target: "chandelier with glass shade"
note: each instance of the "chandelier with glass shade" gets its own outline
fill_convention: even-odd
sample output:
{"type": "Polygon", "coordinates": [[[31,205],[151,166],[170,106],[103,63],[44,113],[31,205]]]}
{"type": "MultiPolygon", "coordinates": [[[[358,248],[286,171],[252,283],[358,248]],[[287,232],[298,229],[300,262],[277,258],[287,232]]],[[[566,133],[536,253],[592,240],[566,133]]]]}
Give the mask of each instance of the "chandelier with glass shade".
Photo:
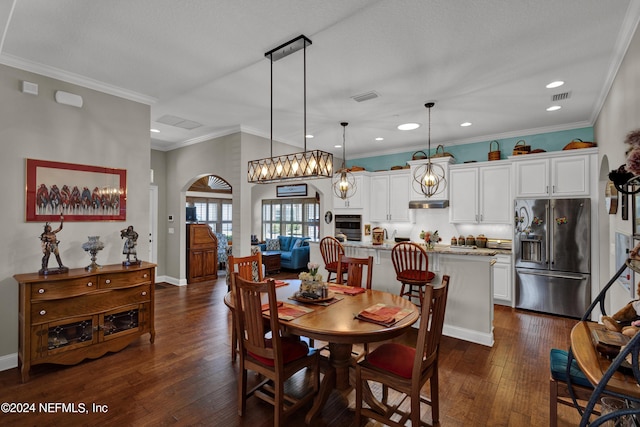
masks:
{"type": "Polygon", "coordinates": [[[334,194],[339,198],[344,200],[353,196],[357,190],[356,180],[354,176],[346,166],[346,130],[347,122],[341,122],[341,126],[343,127],[343,141],[342,145],[343,151],[342,167],[336,171],[333,178],[332,183],[334,194]]]}
{"type": "Polygon", "coordinates": [[[427,162],[415,168],[413,174],[413,186],[416,191],[423,194],[428,198],[432,197],[443,192],[446,186],[445,170],[442,166],[432,163],[431,158],[431,108],[436,104],[433,102],[429,102],[425,104],[428,112],[428,141],[427,162]]]}

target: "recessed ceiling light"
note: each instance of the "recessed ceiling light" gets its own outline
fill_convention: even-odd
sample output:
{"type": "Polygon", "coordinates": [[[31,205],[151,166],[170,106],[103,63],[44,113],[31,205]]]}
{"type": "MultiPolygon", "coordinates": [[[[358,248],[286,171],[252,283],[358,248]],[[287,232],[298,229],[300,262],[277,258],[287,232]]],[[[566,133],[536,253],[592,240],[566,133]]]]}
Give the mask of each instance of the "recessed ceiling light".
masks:
{"type": "Polygon", "coordinates": [[[470,122],[463,122],[465,123],[461,123],[460,126],[463,127],[467,127],[472,125],[472,123],[470,122]]]}
{"type": "Polygon", "coordinates": [[[420,127],[420,124],[416,123],[404,123],[406,124],[402,124],[397,127],[400,130],[412,130],[416,129],[420,127]]]}
{"type": "Polygon", "coordinates": [[[382,137],[378,137],[374,139],[377,141],[382,141],[385,139],[382,137]]]}
{"type": "Polygon", "coordinates": [[[304,136],[306,137],[304,138],[310,139],[314,138],[314,135],[310,134],[308,134],[304,136]]]}
{"type": "Polygon", "coordinates": [[[152,128],[151,130],[150,128],[150,132],[155,133],[160,133],[160,130],[152,128]]]}
{"type": "Polygon", "coordinates": [[[556,88],[562,86],[564,83],[564,81],[554,81],[546,85],[546,88],[556,88]]]}
{"type": "Polygon", "coordinates": [[[342,145],[338,144],[334,145],[334,148],[342,148],[342,145]]]}
{"type": "Polygon", "coordinates": [[[546,111],[550,111],[549,112],[560,110],[562,107],[558,105],[553,105],[555,106],[551,106],[546,109],[546,111]]]}

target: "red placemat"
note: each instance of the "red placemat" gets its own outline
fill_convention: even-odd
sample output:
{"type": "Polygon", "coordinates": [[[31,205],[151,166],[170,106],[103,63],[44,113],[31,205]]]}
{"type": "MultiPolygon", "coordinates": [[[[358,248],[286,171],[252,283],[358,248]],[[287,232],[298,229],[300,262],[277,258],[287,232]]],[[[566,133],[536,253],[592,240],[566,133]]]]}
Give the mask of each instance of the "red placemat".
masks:
{"type": "Polygon", "coordinates": [[[361,320],[370,322],[386,326],[392,325],[405,317],[411,313],[411,309],[405,309],[395,306],[391,306],[381,303],[369,307],[359,313],[356,317],[361,320]]]}
{"type": "Polygon", "coordinates": [[[281,280],[274,280],[275,284],[275,287],[287,286],[289,283],[285,281],[281,280]]]}
{"type": "Polygon", "coordinates": [[[333,286],[329,286],[329,290],[334,292],[353,296],[353,295],[357,295],[366,291],[364,288],[354,287],[349,286],[331,285],[333,286]]]}
{"type": "MultiPolygon", "coordinates": [[[[278,301],[278,318],[281,320],[289,321],[314,311],[313,309],[296,305],[285,303],[278,301]]],[[[269,313],[266,309],[264,314],[268,317],[269,313]]],[[[268,304],[267,307],[268,310],[268,304]]]]}

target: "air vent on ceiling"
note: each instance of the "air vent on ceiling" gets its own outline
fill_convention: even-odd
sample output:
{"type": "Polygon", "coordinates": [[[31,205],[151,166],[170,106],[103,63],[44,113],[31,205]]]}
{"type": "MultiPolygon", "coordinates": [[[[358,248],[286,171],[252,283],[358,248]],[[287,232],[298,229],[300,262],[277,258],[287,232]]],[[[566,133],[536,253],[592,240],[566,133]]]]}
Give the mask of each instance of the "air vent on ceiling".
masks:
{"type": "Polygon", "coordinates": [[[191,130],[202,126],[202,124],[175,116],[171,115],[165,115],[156,120],[156,122],[182,128],[184,129],[191,130]]]}
{"type": "Polygon", "coordinates": [[[361,102],[370,100],[379,97],[378,93],[374,91],[370,91],[365,93],[353,96],[351,98],[358,102],[361,102]]]}
{"type": "Polygon", "coordinates": [[[564,93],[559,93],[552,96],[552,101],[555,102],[565,100],[569,98],[570,98],[571,92],[562,92],[564,93]]]}

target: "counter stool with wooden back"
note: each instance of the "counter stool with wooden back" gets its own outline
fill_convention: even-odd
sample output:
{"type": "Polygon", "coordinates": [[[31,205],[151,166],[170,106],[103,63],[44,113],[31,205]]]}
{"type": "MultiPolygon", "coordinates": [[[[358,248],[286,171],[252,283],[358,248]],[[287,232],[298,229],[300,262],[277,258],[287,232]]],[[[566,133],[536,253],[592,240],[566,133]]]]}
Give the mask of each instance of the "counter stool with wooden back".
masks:
{"type": "MultiPolygon", "coordinates": [[[[335,238],[327,235],[326,237],[322,238],[319,245],[321,255],[325,264],[325,268],[328,272],[327,278],[327,282],[330,282],[332,273],[337,275],[339,256],[344,256],[345,254],[344,248],[340,242],[335,238]]],[[[344,270],[346,273],[346,268],[344,270]]]]}
{"type": "Polygon", "coordinates": [[[434,279],[435,274],[428,270],[428,256],[425,250],[417,244],[410,242],[402,242],[395,245],[392,249],[392,260],[396,273],[397,280],[401,282],[402,286],[400,295],[409,299],[418,298],[419,302],[417,305],[421,307],[424,295],[424,287],[428,285],[434,279]]]}

